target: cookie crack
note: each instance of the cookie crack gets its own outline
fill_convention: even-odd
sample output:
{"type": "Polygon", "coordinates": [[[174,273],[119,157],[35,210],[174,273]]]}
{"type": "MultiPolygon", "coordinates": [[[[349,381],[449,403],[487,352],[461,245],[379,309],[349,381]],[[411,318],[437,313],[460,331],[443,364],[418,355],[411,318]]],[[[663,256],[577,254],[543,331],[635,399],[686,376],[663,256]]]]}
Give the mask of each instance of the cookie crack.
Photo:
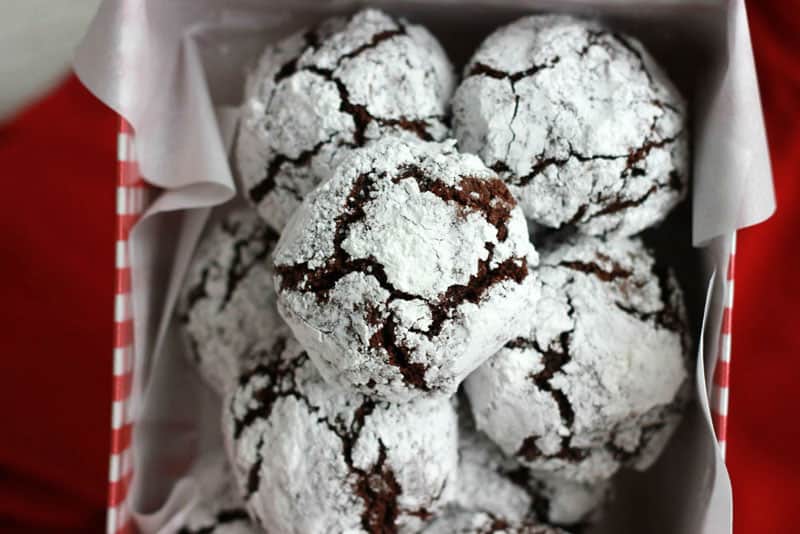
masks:
{"type": "Polygon", "coordinates": [[[536,437],[532,436],[528,436],[517,451],[516,455],[530,462],[540,459],[557,459],[569,462],[577,462],[581,461],[587,457],[590,451],[588,448],[573,447],[571,444],[571,437],[562,437],[560,450],[552,454],[546,454],[540,449],[536,443],[536,437]]]}
{"type": "Polygon", "coordinates": [[[491,513],[485,512],[487,516],[491,519],[491,523],[484,528],[481,528],[480,534],[490,534],[507,532],[511,525],[504,519],[496,517],[495,515],[491,513]]]}
{"type": "MultiPolygon", "coordinates": [[[[641,205],[648,200],[650,196],[660,189],[668,188],[680,191],[683,186],[678,172],[674,170],[670,172],[666,183],[656,182],[642,196],[632,199],[624,199],[621,194],[627,186],[631,177],[644,175],[644,171],[638,168],[637,164],[646,159],[653,149],[661,148],[676,142],[683,133],[683,128],[672,136],[665,137],[657,141],[647,140],[639,147],[631,151],[625,156],[626,164],[620,173],[622,184],[618,192],[612,197],[604,198],[599,194],[596,203],[605,203],[611,201],[606,206],[584,218],[582,217],[588,209],[588,205],[581,206],[583,209],[580,218],[573,217],[573,219],[585,222],[597,217],[612,214],[633,207],[641,205]]],[[[650,130],[650,134],[655,133],[660,117],[654,117],[650,130]]]]}
{"type": "Polygon", "coordinates": [[[313,157],[317,155],[323,147],[330,143],[335,135],[327,139],[319,142],[310,149],[299,153],[297,157],[291,158],[283,154],[279,154],[272,159],[268,165],[265,177],[250,189],[248,193],[252,201],[257,204],[261,202],[276,186],[276,177],[284,165],[288,164],[296,167],[305,166],[309,164],[313,157]]]}
{"type": "Polygon", "coordinates": [[[430,192],[447,203],[455,203],[463,212],[471,211],[481,213],[487,221],[495,227],[498,240],[502,242],[506,240],[508,233],[508,224],[513,210],[517,203],[503,181],[498,178],[485,179],[468,176],[461,176],[459,182],[456,186],[448,186],[441,180],[428,177],[420,168],[414,165],[404,165],[397,176],[392,179],[395,184],[405,179],[411,179],[415,180],[421,192],[430,192]]]}
{"type": "Polygon", "coordinates": [[[361,517],[362,526],[366,532],[381,534],[393,534],[398,531],[396,521],[399,515],[398,496],[403,492],[392,469],[386,465],[386,448],[383,442],[379,439],[379,453],[378,458],[369,471],[356,468],[351,465],[351,469],[357,474],[356,491],[363,501],[365,509],[361,517]]]}
{"type": "Polygon", "coordinates": [[[566,426],[571,428],[574,423],[574,411],[566,395],[560,390],[553,388],[550,381],[556,373],[561,371],[563,368],[571,359],[569,352],[569,345],[571,332],[563,332],[559,338],[560,350],[549,348],[541,348],[534,340],[533,348],[542,355],[544,368],[539,372],[530,376],[530,378],[536,385],[538,389],[550,393],[556,402],[562,421],[566,426]]]}
{"type": "Polygon", "coordinates": [[[512,85],[521,80],[535,75],[539,72],[553,67],[560,62],[560,56],[555,56],[550,62],[541,64],[535,64],[528,68],[520,71],[512,72],[508,72],[497,69],[487,64],[480,62],[475,63],[465,77],[465,78],[482,75],[490,78],[503,80],[508,79],[512,85]]]}
{"type": "Polygon", "coordinates": [[[364,51],[378,47],[383,42],[393,39],[394,37],[407,35],[406,29],[403,25],[396,21],[393,21],[397,24],[398,28],[393,30],[384,30],[373,35],[369,41],[361,45],[352,51],[342,55],[337,59],[336,66],[337,69],[344,60],[350,59],[354,58],[364,52],[364,51]]]}
{"type": "Polygon", "coordinates": [[[573,218],[576,222],[579,220],[583,222],[587,222],[597,217],[616,213],[632,207],[636,207],[641,205],[648,200],[650,196],[659,190],[659,184],[654,184],[640,197],[632,199],[623,199],[618,192],[614,200],[601,209],[592,213],[587,216],[584,216],[588,208],[585,207],[581,213],[581,217],[577,218],[577,213],[573,218]]]}
{"type": "MultiPolygon", "coordinates": [[[[529,173],[514,180],[515,185],[522,186],[528,185],[531,181],[548,167],[553,166],[560,167],[569,162],[573,158],[583,163],[598,160],[626,160],[626,166],[619,172],[622,178],[633,171],[635,165],[646,158],[653,149],[662,148],[669,144],[676,142],[684,131],[680,131],[672,136],[665,137],[657,141],[646,141],[640,146],[633,149],[628,154],[599,154],[588,156],[576,151],[570,146],[567,156],[563,158],[553,157],[545,157],[545,151],[540,152],[536,157],[529,173]]],[[[506,163],[502,162],[494,163],[503,171],[511,171],[506,163]]]]}
{"type": "Polygon", "coordinates": [[[652,76],[646,66],[645,59],[641,51],[634,46],[628,39],[618,32],[610,32],[598,30],[586,30],[586,44],[576,53],[580,58],[584,57],[592,47],[599,46],[606,49],[609,53],[616,54],[618,51],[611,47],[610,39],[617,42],[637,59],[640,69],[645,75],[651,84],[653,81],[652,76]]]}
{"type": "Polygon", "coordinates": [[[406,384],[424,391],[430,390],[425,378],[428,366],[419,362],[411,362],[410,357],[410,351],[407,345],[398,341],[396,335],[396,323],[394,315],[391,311],[384,320],[382,325],[369,340],[370,347],[377,349],[383,348],[388,355],[388,363],[398,368],[406,384]]]}
{"type": "Polygon", "coordinates": [[[621,44],[626,49],[636,57],[640,65],[640,69],[645,75],[650,83],[654,82],[652,76],[648,69],[647,70],[645,59],[641,51],[630,42],[620,33],[615,32],[611,33],[611,37],[621,44]]]}
{"type": "MultiPolygon", "coordinates": [[[[264,226],[257,227],[249,236],[236,240],[236,235],[239,229],[239,224],[232,225],[228,220],[224,220],[219,227],[221,231],[235,239],[233,246],[233,257],[227,269],[226,276],[226,289],[219,306],[219,311],[224,311],[240,283],[254,266],[266,258],[279,237],[271,228],[264,226]],[[255,243],[259,243],[263,248],[257,250],[251,259],[245,263],[242,257],[243,251],[255,243]]],[[[183,323],[188,322],[190,312],[200,301],[210,297],[206,289],[210,272],[210,267],[204,267],[201,272],[199,281],[187,291],[185,302],[186,310],[181,316],[183,323]]]]}
{"type": "MultiPolygon", "coordinates": [[[[279,237],[275,231],[265,225],[256,228],[252,234],[246,238],[235,241],[233,245],[233,257],[228,267],[226,275],[226,287],[224,295],[220,303],[219,309],[220,313],[225,309],[242,280],[246,277],[253,267],[265,261],[279,237]],[[246,262],[242,256],[244,251],[256,241],[263,246],[246,262]]],[[[221,227],[225,229],[225,222],[221,227]]]]}
{"type": "Polygon", "coordinates": [[[683,133],[682,129],[672,136],[668,136],[656,141],[648,140],[641,146],[637,148],[628,154],[626,160],[626,166],[622,172],[624,173],[633,172],[634,166],[641,161],[647,158],[647,157],[653,149],[662,148],[677,141],[683,133]]]}
{"type": "Polygon", "coordinates": [[[286,339],[278,339],[269,350],[262,349],[255,360],[269,362],[259,364],[249,371],[241,376],[239,382],[240,387],[245,386],[255,375],[265,375],[270,378],[269,382],[253,393],[253,398],[256,402],[255,406],[248,407],[247,411],[240,417],[236,417],[234,421],[234,438],[238,439],[246,428],[250,427],[255,421],[269,418],[276,400],[286,397],[293,397],[301,401],[306,400],[302,393],[297,389],[294,379],[294,375],[297,369],[306,363],[308,358],[305,352],[301,353],[298,357],[287,361],[280,357],[285,347],[286,339]],[[287,378],[291,379],[287,384],[287,378]]]}
{"type": "Polygon", "coordinates": [[[505,153],[504,160],[507,160],[511,150],[512,145],[516,139],[516,133],[514,129],[514,122],[518,113],[520,98],[516,92],[515,87],[512,83],[512,91],[514,95],[515,100],[511,118],[508,126],[511,136],[507,144],[505,153]]]}
{"type": "Polygon", "coordinates": [[[319,39],[317,34],[318,26],[315,26],[303,34],[303,39],[305,43],[305,47],[301,53],[282,65],[278,70],[273,78],[273,83],[277,85],[282,80],[291,76],[298,71],[297,65],[305,50],[308,49],[315,50],[319,45],[319,39]]]}
{"type": "MultiPolygon", "coordinates": [[[[257,458],[248,471],[245,498],[248,499],[259,490],[261,480],[261,472],[262,459],[261,455],[257,455],[257,458]]],[[[263,436],[260,436],[255,447],[256,451],[260,451],[264,444],[263,436]]]]}
{"type": "Polygon", "coordinates": [[[465,302],[477,304],[486,292],[492,287],[507,280],[512,280],[518,284],[522,283],[528,274],[527,262],[518,258],[509,258],[492,269],[491,265],[494,259],[494,243],[484,243],[488,253],[486,260],[479,260],[477,272],[470,277],[466,285],[459,284],[451,286],[441,295],[436,303],[429,304],[432,318],[428,333],[428,337],[434,337],[440,334],[444,323],[451,316],[452,312],[465,302]]]}
{"type": "Polygon", "coordinates": [[[209,266],[202,269],[199,282],[190,288],[186,296],[186,311],[181,317],[184,323],[189,322],[189,314],[192,308],[194,308],[197,303],[209,296],[206,287],[206,286],[210,272],[209,266]]]}
{"type": "Polygon", "coordinates": [[[350,99],[349,91],[342,80],[334,75],[334,69],[328,69],[310,65],[299,69],[313,73],[334,84],[339,95],[340,101],[339,111],[351,116],[354,123],[352,138],[353,146],[360,147],[366,143],[366,130],[369,124],[374,121],[383,126],[399,128],[413,133],[425,141],[433,141],[433,136],[427,131],[428,125],[427,120],[438,118],[434,116],[426,118],[412,119],[401,117],[397,119],[390,119],[373,116],[367,109],[365,105],[353,103],[350,99]]]}
{"type": "Polygon", "coordinates": [[[602,31],[586,29],[586,42],[582,48],[577,52],[578,56],[582,58],[588,53],[589,49],[595,46],[602,45],[602,37],[608,34],[602,31]]]}
{"type": "MultiPolygon", "coordinates": [[[[572,358],[570,352],[571,337],[574,332],[574,328],[563,332],[558,337],[558,349],[551,346],[545,348],[541,347],[535,339],[518,338],[506,344],[506,348],[517,349],[521,348],[534,350],[542,356],[543,364],[543,369],[537,373],[531,374],[530,378],[539,390],[548,392],[556,403],[563,424],[571,430],[574,424],[574,410],[566,394],[559,389],[554,388],[550,382],[555,374],[561,372],[566,364],[570,362],[572,358]]],[[[540,458],[551,459],[559,459],[567,461],[579,461],[585,458],[589,453],[588,449],[573,447],[571,443],[572,436],[571,432],[561,438],[560,450],[554,453],[546,454],[537,446],[536,441],[540,436],[529,436],[524,439],[516,454],[529,462],[540,458]]],[[[570,319],[574,316],[575,311],[571,298],[567,295],[567,314],[570,319]]]]}
{"type": "Polygon", "coordinates": [[[349,92],[343,82],[332,74],[341,66],[343,61],[357,57],[365,51],[377,47],[382,43],[399,36],[407,36],[406,26],[396,19],[392,20],[398,27],[393,30],[385,30],[377,33],[367,42],[348,53],[344,54],[338,58],[333,69],[324,69],[312,66],[306,67],[311,71],[336,84],[342,104],[339,110],[350,114],[356,124],[356,131],[354,135],[354,141],[357,146],[363,146],[365,139],[364,133],[369,122],[374,121],[383,126],[400,128],[414,133],[424,141],[433,141],[432,137],[427,131],[427,125],[424,119],[413,120],[402,117],[398,119],[386,119],[372,116],[363,105],[357,105],[350,102],[349,92]]]}
{"type": "MultiPolygon", "coordinates": [[[[643,322],[651,322],[658,327],[671,332],[684,333],[684,323],[680,310],[673,301],[674,292],[670,286],[671,279],[668,266],[658,261],[653,261],[652,272],[658,282],[659,290],[659,299],[662,304],[662,308],[656,311],[646,312],[618,302],[614,302],[617,308],[643,322]]],[[[683,350],[687,351],[684,340],[681,335],[681,343],[683,350]]]]}
{"type": "Polygon", "coordinates": [[[633,275],[632,271],[624,268],[619,264],[612,261],[610,270],[606,270],[596,262],[566,261],[562,261],[558,265],[569,269],[582,272],[589,275],[594,276],[605,282],[628,278],[633,275]]]}

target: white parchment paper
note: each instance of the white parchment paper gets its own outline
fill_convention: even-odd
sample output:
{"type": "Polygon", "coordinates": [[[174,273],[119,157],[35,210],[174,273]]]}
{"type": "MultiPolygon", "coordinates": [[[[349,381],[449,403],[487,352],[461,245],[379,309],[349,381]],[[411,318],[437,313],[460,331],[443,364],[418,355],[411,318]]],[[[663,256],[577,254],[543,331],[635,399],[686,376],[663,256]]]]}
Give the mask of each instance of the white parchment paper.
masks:
{"type": "MultiPolygon", "coordinates": [[[[147,180],[162,189],[131,236],[135,354],[133,401],[133,456],[135,468],[130,505],[143,532],[170,532],[176,516],[195,496],[189,473],[196,459],[220,450],[219,401],[187,363],[172,314],[177,291],[194,247],[212,208],[235,197],[236,187],[228,161],[228,149],[235,130],[233,107],[239,104],[244,73],[266,43],[331,14],[349,12],[364,3],[351,1],[185,0],[105,0],[76,54],[75,71],[91,91],[134,125],[140,170],[147,180]]],[[[712,275],[725,270],[732,231],[769,218],[775,207],[766,141],[746,18],[742,0],[559,1],[419,0],[396,2],[378,0],[370,3],[427,25],[441,40],[456,65],[462,65],[481,40],[497,26],[535,11],[565,11],[598,17],[645,42],[691,103],[693,130],[692,232],[674,236],[702,246],[702,260],[693,275],[701,288],[693,298],[706,306],[698,311],[698,352],[696,381],[697,401],[664,455],[648,473],[625,473],[611,514],[593,532],[731,533],[731,488],[711,427],[707,398],[722,316],[722,277],[712,275]]]]}

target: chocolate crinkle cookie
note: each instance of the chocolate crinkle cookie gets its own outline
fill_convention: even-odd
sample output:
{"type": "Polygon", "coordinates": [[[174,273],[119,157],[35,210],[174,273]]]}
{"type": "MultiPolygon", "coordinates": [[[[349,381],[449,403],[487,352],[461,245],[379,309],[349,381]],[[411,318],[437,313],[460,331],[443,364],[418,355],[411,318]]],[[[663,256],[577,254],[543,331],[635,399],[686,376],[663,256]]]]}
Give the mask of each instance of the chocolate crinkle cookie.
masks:
{"type": "Polygon", "coordinates": [[[180,534],[256,534],[262,531],[250,517],[236,486],[227,460],[223,454],[216,454],[210,457],[205,458],[192,474],[196,496],[181,516],[180,523],[166,530],[180,534]]]}
{"type": "Polygon", "coordinates": [[[453,394],[462,380],[488,357],[521,332],[520,321],[532,304],[528,263],[539,261],[528,239],[525,218],[503,182],[475,156],[458,154],[451,143],[408,142],[390,137],[350,154],[330,179],[309,196],[284,230],[274,256],[280,311],[326,380],[383,399],[400,402],[420,396],[441,396],[453,394]]]}
{"type": "Polygon", "coordinates": [[[529,310],[529,333],[507,342],[506,346],[468,378],[465,385],[478,428],[484,431],[502,450],[534,470],[581,482],[594,482],[608,479],[622,464],[643,470],[657,458],[678,422],[688,394],[688,334],[682,294],[672,273],[656,262],[638,239],[607,241],[581,236],[545,252],[537,274],[541,293],[537,306],[529,310]]]}
{"type": "Polygon", "coordinates": [[[442,140],[448,135],[445,117],[454,82],[452,66],[438,41],[424,28],[373,9],[365,9],[348,18],[332,18],[309,30],[298,33],[266,48],[257,67],[247,80],[236,152],[237,166],[246,194],[269,224],[279,232],[307,193],[328,175],[342,153],[385,135],[399,135],[424,140],[442,140]]]}
{"type": "Polygon", "coordinates": [[[484,512],[451,508],[445,515],[434,521],[423,530],[422,534],[570,534],[558,527],[540,523],[532,519],[525,519],[517,521],[509,521],[484,512]]]}
{"type": "Polygon", "coordinates": [[[629,236],[659,222],[685,196],[688,182],[688,134],[684,101],[639,42],[596,23],[565,16],[529,16],[497,30],[483,42],[465,68],[463,80],[453,97],[453,128],[462,150],[477,154],[506,181],[528,217],[536,223],[555,228],[574,224],[581,232],[594,235],[629,236]]]}
{"type": "Polygon", "coordinates": [[[257,356],[264,363],[243,375],[238,388],[227,402],[223,426],[234,469],[250,510],[269,534],[339,532],[390,533],[418,532],[425,521],[434,518],[449,498],[456,480],[457,460],[457,424],[455,410],[449,399],[422,399],[399,405],[382,402],[329,385],[321,377],[296,340],[288,336],[257,356]]]}
{"type": "Polygon", "coordinates": [[[590,484],[561,479],[548,473],[535,472],[522,465],[514,458],[506,455],[482,432],[475,428],[468,402],[460,404],[459,417],[459,455],[458,486],[452,503],[465,510],[479,511],[512,523],[532,519],[559,526],[586,525],[593,522],[599,516],[608,497],[610,486],[606,481],[590,484]]]}
{"type": "Polygon", "coordinates": [[[276,295],[274,290],[271,254],[279,236],[250,209],[235,209],[218,221],[211,224],[198,246],[184,281],[178,307],[189,349],[189,354],[208,383],[217,391],[224,394],[234,386],[241,371],[247,367],[246,354],[251,346],[258,343],[271,343],[273,338],[286,328],[276,309],[276,295]]]}

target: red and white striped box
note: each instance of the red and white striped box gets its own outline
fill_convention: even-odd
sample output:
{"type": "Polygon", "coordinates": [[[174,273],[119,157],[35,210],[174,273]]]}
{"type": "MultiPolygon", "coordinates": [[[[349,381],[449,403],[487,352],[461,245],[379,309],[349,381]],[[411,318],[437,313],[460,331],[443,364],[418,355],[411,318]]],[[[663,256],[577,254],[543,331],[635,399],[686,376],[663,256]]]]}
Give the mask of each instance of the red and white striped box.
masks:
{"type": "MultiPolygon", "coordinates": [[[[142,163],[148,170],[147,176],[165,188],[157,191],[140,176],[133,129],[125,120],[121,120],[118,137],[116,275],[111,458],[107,532],[112,533],[135,532],[137,520],[142,530],[148,528],[134,513],[132,488],[138,505],[142,488],[154,485],[139,442],[150,431],[141,414],[146,384],[153,377],[146,372],[156,350],[146,346],[157,337],[145,323],[160,318],[149,301],[136,309],[137,329],[134,325],[130,240],[131,231],[156,197],[155,191],[164,193],[150,212],[169,211],[162,199],[187,184],[177,178],[178,171],[197,176],[198,183],[209,177],[201,174],[210,168],[203,159],[205,146],[196,144],[181,154],[184,158],[174,157],[176,132],[192,131],[195,142],[200,134],[218,131],[197,122],[199,116],[220,120],[218,104],[204,88],[188,84],[189,75],[201,72],[198,63],[193,70],[186,67],[199,47],[188,37],[188,30],[229,21],[246,21],[253,27],[252,15],[264,16],[272,31],[287,21],[286,13],[279,13],[279,0],[254,3],[250,0],[193,0],[193,9],[183,9],[167,2],[140,3],[133,0],[105,0],[78,56],[76,70],[83,81],[102,100],[136,124],[142,131],[142,163]],[[218,8],[238,4],[248,16],[221,17],[218,8]],[[171,75],[171,62],[179,53],[183,68],[171,75]],[[170,90],[178,87],[195,89],[190,96],[170,90]],[[141,100],[143,93],[151,97],[143,107],[141,100]],[[120,84],[120,73],[127,73],[124,84],[120,84]],[[134,351],[134,331],[139,342],[134,351]],[[161,10],[172,15],[159,17],[161,10]],[[185,171],[176,161],[191,168],[185,171]]],[[[719,457],[724,456],[727,424],[735,247],[735,234],[727,235],[730,229],[756,223],[768,215],[763,200],[757,209],[750,205],[755,197],[768,197],[769,167],[762,125],[756,116],[760,111],[743,2],[739,0],[695,0],[665,4],[652,11],[672,24],[683,27],[690,23],[705,35],[721,36],[717,47],[736,59],[735,63],[718,62],[728,78],[718,80],[722,93],[715,108],[706,110],[717,123],[696,125],[708,129],[704,136],[710,141],[700,147],[714,153],[695,173],[696,195],[701,188],[717,201],[722,190],[730,187],[735,202],[717,203],[735,206],[744,213],[724,213],[717,218],[705,216],[713,209],[695,209],[695,239],[718,239],[732,249],[728,256],[712,255],[717,276],[714,291],[713,320],[708,321],[715,331],[706,331],[706,340],[717,344],[713,352],[708,345],[704,353],[713,361],[704,363],[711,376],[707,398],[719,450],[713,459],[719,471],[719,457]],[[733,147],[746,146],[746,158],[737,158],[733,147]],[[717,23],[716,32],[708,31],[708,24],[717,23]],[[737,172],[748,179],[736,182],[737,172]],[[698,238],[698,227],[705,231],[698,238]]],[[[146,288],[153,271],[163,272],[163,264],[143,262],[141,254],[134,256],[135,274],[136,283],[146,288]]],[[[145,239],[161,240],[160,227],[152,226],[149,212],[140,229],[150,231],[136,234],[136,253],[145,239]]],[[[509,0],[492,4],[492,9],[502,2],[518,10],[518,4],[544,6],[567,5],[546,0],[509,0]]],[[[637,1],[609,0],[603,3],[611,10],[624,11],[637,1]]],[[[404,10],[425,5],[446,4],[452,0],[418,0],[405,3],[404,10]]],[[[347,9],[346,2],[299,2],[308,6],[347,9]]],[[[225,162],[222,136],[212,135],[204,140],[216,143],[217,155],[225,162]]],[[[232,57],[226,56],[219,62],[227,64],[221,71],[230,76],[235,69],[229,65],[232,57]]],[[[489,0],[470,0],[473,14],[477,5],[489,9],[489,0]]],[[[180,208],[208,207],[212,202],[193,199],[194,203],[180,208]]],[[[714,441],[709,426],[704,425],[704,438],[712,446],[714,441]]],[[[724,494],[727,476],[717,486],[724,494]]],[[[718,522],[725,529],[730,521],[727,517],[718,522]]],[[[701,150],[696,150],[695,160],[702,163],[701,150]]],[[[729,493],[719,498],[729,505],[729,493]]],[[[159,286],[159,295],[166,294],[165,285],[159,286]]],[[[592,3],[578,0],[575,5],[592,3]]]]}
{"type": "Polygon", "coordinates": [[[134,352],[130,252],[128,240],[131,230],[145,210],[148,186],[140,176],[135,154],[133,130],[126,121],[120,120],[117,145],[118,165],[117,169],[115,271],[114,328],[112,393],[112,413],[107,528],[108,534],[133,532],[128,503],[129,487],[133,475],[132,446],[133,421],[131,416],[134,352]]]}
{"type": "Polygon", "coordinates": [[[729,395],[730,367],[732,344],[732,319],[734,300],[734,285],[736,242],[736,233],[731,236],[731,251],[728,258],[724,287],[724,305],[718,345],[713,373],[710,404],[712,420],[723,459],[726,453],[729,395]]]}

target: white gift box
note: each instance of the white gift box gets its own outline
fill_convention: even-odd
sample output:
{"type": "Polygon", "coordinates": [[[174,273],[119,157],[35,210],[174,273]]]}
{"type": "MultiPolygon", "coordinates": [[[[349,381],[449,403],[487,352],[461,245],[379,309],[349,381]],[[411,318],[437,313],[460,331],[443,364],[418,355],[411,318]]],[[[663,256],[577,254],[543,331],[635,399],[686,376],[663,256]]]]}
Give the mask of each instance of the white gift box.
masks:
{"type": "MultiPolygon", "coordinates": [[[[195,459],[220,447],[219,400],[199,380],[187,362],[172,313],[182,276],[212,207],[234,198],[236,189],[228,158],[244,74],[266,43],[332,14],[352,11],[363,4],[351,1],[187,0],[105,0],[77,52],[76,71],[88,88],[122,117],[119,137],[117,270],[111,455],[108,532],[170,532],[194,494],[190,469],[195,459]]],[[[590,532],[730,533],[732,529],[732,496],[724,459],[736,229],[763,221],[773,213],[775,205],[765,134],[744,5],[737,0],[565,1],[416,0],[403,2],[375,1],[370,4],[428,26],[440,39],[456,65],[462,64],[482,39],[498,26],[530,12],[568,12],[596,17],[640,39],[664,67],[690,102],[693,152],[691,232],[674,236],[698,246],[697,292],[688,298],[704,305],[698,312],[696,399],[663,457],[646,473],[624,473],[609,516],[590,532]]]]}

